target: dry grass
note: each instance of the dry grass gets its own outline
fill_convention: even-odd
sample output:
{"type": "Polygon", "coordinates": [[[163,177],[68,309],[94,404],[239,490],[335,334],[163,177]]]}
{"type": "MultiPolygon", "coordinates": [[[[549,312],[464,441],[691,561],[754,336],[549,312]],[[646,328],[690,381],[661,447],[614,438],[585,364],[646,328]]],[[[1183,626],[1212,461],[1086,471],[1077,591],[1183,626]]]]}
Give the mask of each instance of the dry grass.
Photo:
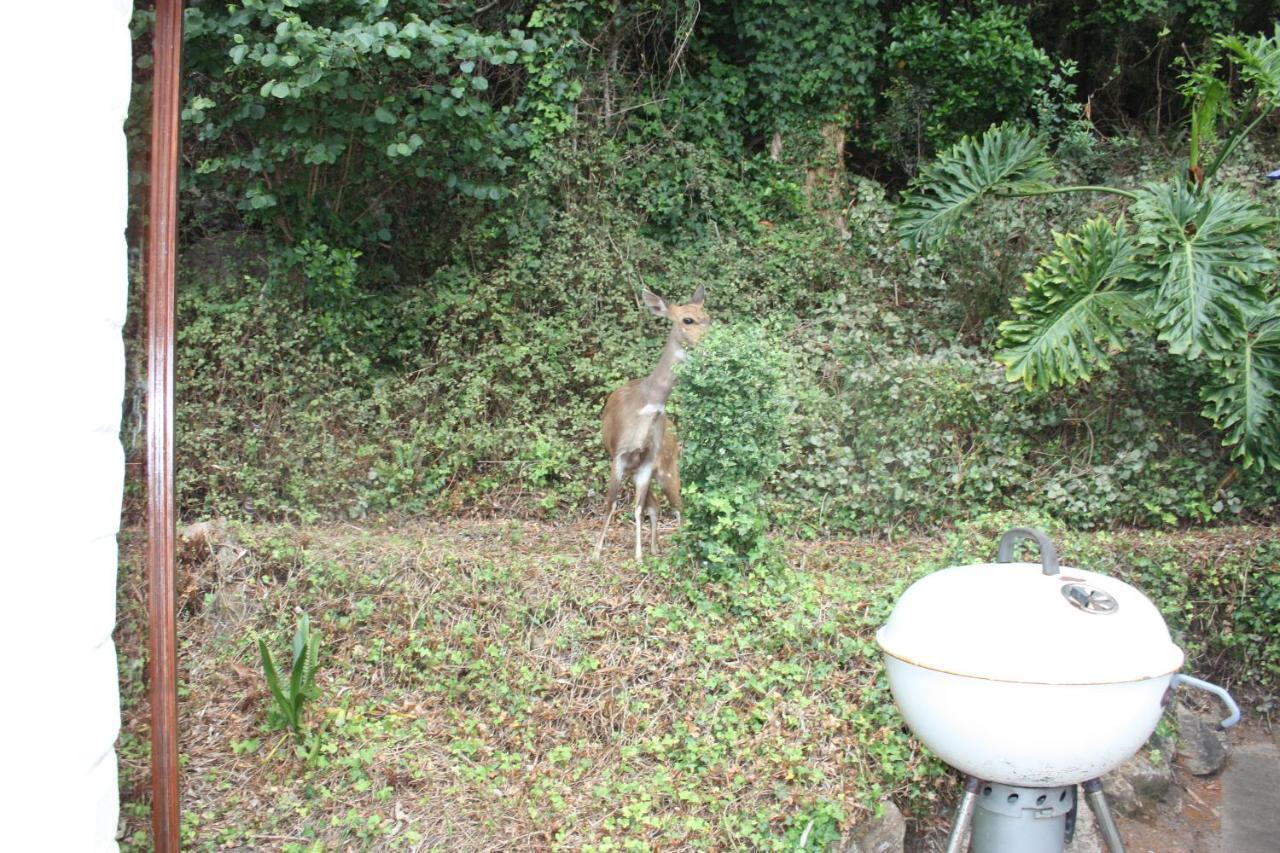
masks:
{"type": "MultiPolygon", "coordinates": [[[[457,522],[386,527],[207,527],[192,530],[181,547],[180,644],[184,830],[189,848],[425,850],[755,848],[824,845],[886,797],[931,813],[953,783],[905,734],[886,694],[871,634],[901,587],[920,571],[948,563],[966,544],[953,538],[791,544],[788,561],[797,579],[782,586],[743,582],[731,590],[693,585],[663,566],[634,567],[622,530],[603,565],[589,560],[594,524],[555,525],[524,522],[457,522]],[[257,660],[257,637],[282,652],[303,610],[323,634],[318,697],[308,709],[310,760],[297,754],[291,736],[265,727],[268,697],[257,660]]],[[[141,676],[143,601],[140,536],[125,536],[119,634],[126,717],[120,749],[127,849],[147,848],[147,708],[141,676]]],[[[1185,545],[1210,554],[1256,532],[1188,535],[1185,545]]]]}

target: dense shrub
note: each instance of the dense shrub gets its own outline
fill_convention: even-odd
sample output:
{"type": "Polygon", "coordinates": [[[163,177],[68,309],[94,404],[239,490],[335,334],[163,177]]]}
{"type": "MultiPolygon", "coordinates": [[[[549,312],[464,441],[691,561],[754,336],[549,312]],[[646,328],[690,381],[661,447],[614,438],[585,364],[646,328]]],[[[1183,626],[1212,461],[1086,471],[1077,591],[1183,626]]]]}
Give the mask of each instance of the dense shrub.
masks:
{"type": "Polygon", "coordinates": [[[891,82],[888,92],[890,122],[883,123],[887,143],[903,150],[901,158],[914,164],[913,154],[946,146],[963,135],[979,132],[994,123],[1028,116],[1037,91],[1047,83],[1054,64],[1048,54],[1036,45],[1026,25],[1025,12],[993,0],[983,0],[969,9],[956,7],[945,13],[937,2],[917,2],[904,7],[895,17],[886,56],[891,82]]]}
{"type": "Polygon", "coordinates": [[[1277,488],[1266,477],[1252,476],[1236,482],[1208,424],[1195,417],[1195,395],[1159,377],[1159,370],[1169,370],[1168,358],[1148,349],[1132,355],[1118,372],[1083,392],[1028,395],[1006,382],[1001,369],[979,350],[953,346],[922,355],[895,351],[873,340],[855,346],[846,363],[825,352],[810,352],[807,376],[819,375],[821,386],[801,396],[798,426],[787,439],[787,462],[773,481],[776,498],[800,529],[887,530],[945,525],[983,508],[1033,508],[1085,529],[1113,524],[1162,525],[1185,519],[1209,521],[1275,502],[1277,488]]]}
{"type": "Polygon", "coordinates": [[[1275,303],[1275,221],[1255,187],[1224,170],[1249,136],[1280,104],[1280,25],[1271,34],[1253,37],[1221,36],[1214,41],[1222,55],[1209,54],[1183,84],[1183,94],[1192,105],[1186,158],[1163,177],[1137,186],[1079,186],[1057,181],[1057,166],[1043,141],[1024,128],[994,125],[979,138],[965,137],[919,173],[895,221],[905,244],[925,249],[941,244],[985,200],[1073,193],[1110,196],[1112,201],[1093,216],[1054,236],[1054,245],[1025,276],[1025,288],[1009,301],[1014,316],[1000,324],[995,358],[1006,366],[1006,378],[1034,390],[1088,382],[1134,339],[1151,335],[1173,354],[1200,368],[1202,414],[1214,422],[1241,468],[1280,467],[1280,441],[1276,389],[1280,381],[1280,316],[1275,303]],[[1220,138],[1217,128],[1221,121],[1231,129],[1220,138]]]}
{"type": "Polygon", "coordinates": [[[748,134],[769,134],[837,116],[848,119],[865,117],[872,109],[880,39],[884,26],[877,0],[824,0],[802,3],[751,0],[732,4],[711,4],[705,36],[711,55],[741,67],[748,86],[742,119],[748,134]]]}
{"type": "MultiPolygon", "coordinates": [[[[708,307],[718,324],[761,321],[794,357],[786,382],[796,417],[783,439],[783,464],[766,485],[765,499],[775,527],[812,532],[916,529],[946,524],[984,507],[1035,507],[1079,525],[1164,524],[1234,518],[1274,503],[1278,486],[1258,477],[1235,477],[1181,377],[1151,345],[1137,347],[1094,387],[1029,396],[1003,381],[988,355],[963,333],[982,260],[914,262],[888,235],[891,209],[876,184],[855,182],[859,200],[847,210],[851,239],[841,242],[822,218],[793,215],[754,229],[696,212],[717,226],[657,240],[589,152],[566,153],[520,187],[520,205],[507,205],[458,249],[457,258],[412,289],[367,293],[359,281],[362,260],[317,242],[300,247],[293,273],[268,288],[269,269],[223,243],[185,253],[180,291],[179,499],[182,512],[270,518],[358,517],[389,512],[505,512],[555,516],[595,509],[608,476],[598,434],[600,406],[609,390],[652,369],[664,331],[636,301],[642,284],[668,297],[706,285],[708,307]],[[505,241],[503,259],[484,258],[490,240],[505,241]]],[[[754,205],[771,191],[768,183],[724,184],[721,198],[754,205]]]]}
{"type": "MultiPolygon", "coordinates": [[[[189,69],[183,127],[195,167],[184,172],[185,201],[199,205],[203,193],[215,193],[217,205],[234,204],[240,219],[263,229],[272,239],[290,245],[308,237],[359,248],[411,242],[424,236],[413,229],[460,199],[491,202],[509,192],[516,157],[554,137],[570,123],[567,110],[580,87],[564,78],[566,48],[561,30],[538,25],[503,27],[424,0],[409,3],[248,0],[241,4],[198,4],[185,12],[184,60],[189,69]],[[393,192],[407,183],[413,192],[393,192]]],[[[141,12],[134,23],[140,34],[150,25],[152,13],[141,12]]]]}
{"type": "Polygon", "coordinates": [[[781,438],[787,414],[783,393],[785,358],[778,344],[759,325],[739,325],[716,327],[680,370],[680,405],[677,411],[683,448],[681,460],[685,519],[681,537],[682,549],[689,559],[711,577],[726,577],[765,559],[770,553],[768,531],[770,519],[762,499],[764,485],[781,460],[781,438]]]}

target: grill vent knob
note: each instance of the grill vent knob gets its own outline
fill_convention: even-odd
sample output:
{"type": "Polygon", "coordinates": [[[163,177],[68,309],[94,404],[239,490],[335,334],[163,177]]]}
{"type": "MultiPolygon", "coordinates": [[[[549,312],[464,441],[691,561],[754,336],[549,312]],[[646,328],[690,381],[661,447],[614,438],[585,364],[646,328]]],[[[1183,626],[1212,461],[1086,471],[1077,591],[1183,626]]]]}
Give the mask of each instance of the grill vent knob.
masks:
{"type": "Polygon", "coordinates": [[[1068,583],[1061,587],[1062,594],[1072,605],[1085,612],[1094,614],[1107,615],[1114,613],[1118,610],[1118,602],[1108,593],[1081,583],[1068,583]]]}

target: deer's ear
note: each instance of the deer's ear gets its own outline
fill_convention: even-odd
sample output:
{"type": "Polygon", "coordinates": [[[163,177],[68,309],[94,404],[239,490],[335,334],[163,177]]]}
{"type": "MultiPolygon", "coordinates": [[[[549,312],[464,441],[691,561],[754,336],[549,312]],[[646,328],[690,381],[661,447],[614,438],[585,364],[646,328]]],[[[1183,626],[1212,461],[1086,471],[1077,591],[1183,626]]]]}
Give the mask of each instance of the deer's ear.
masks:
{"type": "Polygon", "coordinates": [[[704,303],[705,291],[704,285],[699,284],[690,300],[690,304],[700,305],[704,303]]]}
{"type": "Polygon", "coordinates": [[[646,289],[641,294],[646,305],[654,316],[662,318],[668,317],[668,312],[666,303],[661,297],[646,289]]]}

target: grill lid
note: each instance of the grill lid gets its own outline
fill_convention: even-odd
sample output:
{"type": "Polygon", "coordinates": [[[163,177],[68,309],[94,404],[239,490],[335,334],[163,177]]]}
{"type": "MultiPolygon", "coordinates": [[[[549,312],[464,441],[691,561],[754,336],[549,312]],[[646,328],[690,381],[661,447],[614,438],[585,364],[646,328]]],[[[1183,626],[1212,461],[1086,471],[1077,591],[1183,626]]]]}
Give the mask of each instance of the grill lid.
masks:
{"type": "Polygon", "coordinates": [[[1166,624],[1152,602],[1130,585],[1105,575],[1058,565],[1051,542],[1040,532],[1020,529],[1007,534],[1001,544],[1000,562],[944,568],[916,582],[899,599],[887,623],[877,632],[877,640],[885,653],[918,666],[964,676],[1011,682],[1046,684],[1103,684],[1138,680],[1171,674],[1182,666],[1184,655],[1172,642],[1166,624]],[[1043,564],[1008,562],[1013,542],[1025,536],[1040,540],[1043,564]]]}

